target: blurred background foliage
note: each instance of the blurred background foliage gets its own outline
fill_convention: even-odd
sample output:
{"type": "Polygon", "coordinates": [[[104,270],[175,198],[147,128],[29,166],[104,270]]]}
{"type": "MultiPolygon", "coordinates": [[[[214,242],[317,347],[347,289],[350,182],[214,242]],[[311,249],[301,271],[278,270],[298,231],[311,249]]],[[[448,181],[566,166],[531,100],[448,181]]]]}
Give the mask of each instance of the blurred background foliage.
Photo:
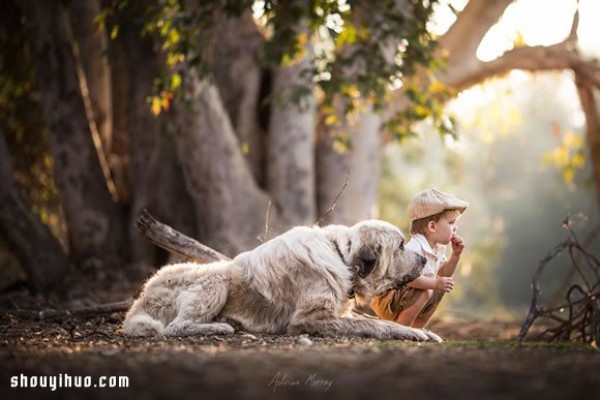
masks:
{"type": "MultiPolygon", "coordinates": [[[[476,315],[492,313],[521,312],[528,307],[531,299],[531,278],[541,259],[555,246],[568,237],[561,224],[569,213],[578,213],[573,219],[574,228],[582,242],[599,221],[587,156],[581,145],[584,140],[584,123],[573,86],[568,84],[569,74],[550,73],[538,74],[514,72],[505,78],[494,79],[460,94],[446,109],[456,114],[458,138],[440,137],[429,123],[417,126],[418,138],[391,144],[386,147],[380,198],[381,217],[394,222],[409,232],[405,211],[412,195],[423,188],[432,186],[447,191],[471,202],[470,207],[459,221],[458,231],[467,241],[467,248],[458,271],[456,289],[446,299],[443,309],[451,313],[476,315]]],[[[572,265],[567,253],[553,261],[542,281],[542,297],[551,303],[572,265]]]]}

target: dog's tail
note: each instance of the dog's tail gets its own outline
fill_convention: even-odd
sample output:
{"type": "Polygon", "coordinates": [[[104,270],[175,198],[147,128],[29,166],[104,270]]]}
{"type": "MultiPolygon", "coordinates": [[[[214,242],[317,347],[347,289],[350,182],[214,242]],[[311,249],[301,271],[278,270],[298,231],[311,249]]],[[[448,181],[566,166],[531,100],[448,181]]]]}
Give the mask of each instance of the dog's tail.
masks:
{"type": "Polygon", "coordinates": [[[128,313],[123,324],[124,333],[129,336],[141,337],[148,336],[159,336],[163,335],[165,325],[160,321],[151,317],[148,313],[138,307],[135,303],[128,313]]]}

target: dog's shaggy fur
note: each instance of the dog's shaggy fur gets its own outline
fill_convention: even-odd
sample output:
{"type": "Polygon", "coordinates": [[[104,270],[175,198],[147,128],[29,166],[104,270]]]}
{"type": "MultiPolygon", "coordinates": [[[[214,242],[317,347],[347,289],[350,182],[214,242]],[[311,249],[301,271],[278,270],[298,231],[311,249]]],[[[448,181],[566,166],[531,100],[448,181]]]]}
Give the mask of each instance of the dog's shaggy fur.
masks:
{"type": "Polygon", "coordinates": [[[425,262],[424,258],[404,248],[404,238],[399,229],[386,222],[375,220],[368,220],[350,227],[335,225],[324,227],[296,227],[250,251],[239,254],[234,260],[207,264],[177,264],[164,267],[148,280],[139,298],[134,302],[125,319],[123,327],[126,334],[132,336],[166,335],[173,336],[234,333],[234,324],[247,331],[275,334],[290,334],[305,333],[329,336],[359,336],[383,339],[424,340],[441,341],[438,336],[430,332],[411,328],[393,322],[367,318],[351,318],[350,313],[353,294],[366,301],[374,294],[381,294],[390,289],[400,287],[420,276],[425,262]]]}

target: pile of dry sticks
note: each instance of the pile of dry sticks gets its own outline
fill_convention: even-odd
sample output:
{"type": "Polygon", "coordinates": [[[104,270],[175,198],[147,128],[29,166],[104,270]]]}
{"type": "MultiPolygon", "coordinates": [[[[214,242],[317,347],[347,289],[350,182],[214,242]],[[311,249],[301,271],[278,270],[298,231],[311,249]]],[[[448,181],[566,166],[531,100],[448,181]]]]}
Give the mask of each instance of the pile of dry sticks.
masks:
{"type": "Polygon", "coordinates": [[[591,245],[600,232],[600,225],[594,229],[583,244],[578,239],[573,229],[571,216],[567,216],[562,225],[568,233],[568,238],[549,252],[541,261],[532,279],[532,287],[533,293],[530,310],[517,338],[520,342],[524,340],[535,320],[547,327],[530,339],[553,341],[580,341],[595,347],[600,346],[600,260],[591,251],[591,245]],[[564,251],[568,251],[572,266],[558,292],[561,298],[554,301],[554,305],[547,307],[542,306],[540,281],[547,267],[552,260],[564,251]]]}

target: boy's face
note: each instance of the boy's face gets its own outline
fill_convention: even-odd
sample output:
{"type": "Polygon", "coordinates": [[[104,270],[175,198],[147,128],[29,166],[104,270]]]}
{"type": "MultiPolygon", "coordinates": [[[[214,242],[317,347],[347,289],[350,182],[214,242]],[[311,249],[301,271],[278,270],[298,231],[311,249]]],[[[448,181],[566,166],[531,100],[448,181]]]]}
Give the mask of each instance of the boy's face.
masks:
{"type": "Polygon", "coordinates": [[[452,237],[455,233],[457,228],[456,223],[458,218],[460,214],[458,211],[448,211],[437,221],[429,221],[428,227],[429,239],[436,244],[440,244],[445,245],[449,244],[452,237]]]}

